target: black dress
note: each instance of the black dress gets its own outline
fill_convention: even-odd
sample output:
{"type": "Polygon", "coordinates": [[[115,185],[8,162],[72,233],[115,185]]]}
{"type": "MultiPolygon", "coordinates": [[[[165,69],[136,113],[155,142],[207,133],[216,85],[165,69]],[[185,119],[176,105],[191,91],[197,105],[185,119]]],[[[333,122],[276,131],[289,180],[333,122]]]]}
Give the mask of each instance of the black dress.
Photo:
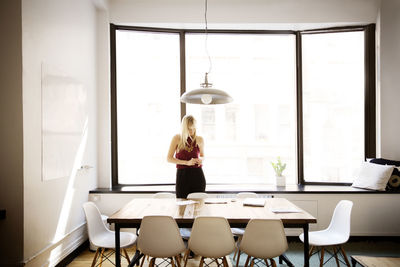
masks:
{"type": "MultiPolygon", "coordinates": [[[[176,185],[176,198],[186,198],[188,194],[195,192],[205,192],[206,182],[204,174],[201,165],[195,165],[191,166],[181,165],[177,164],[176,185]]],[[[177,159],[184,160],[189,160],[193,158],[199,158],[200,150],[198,146],[194,141],[193,145],[189,137],[188,142],[190,146],[177,152],[175,156],[177,159]]]]}

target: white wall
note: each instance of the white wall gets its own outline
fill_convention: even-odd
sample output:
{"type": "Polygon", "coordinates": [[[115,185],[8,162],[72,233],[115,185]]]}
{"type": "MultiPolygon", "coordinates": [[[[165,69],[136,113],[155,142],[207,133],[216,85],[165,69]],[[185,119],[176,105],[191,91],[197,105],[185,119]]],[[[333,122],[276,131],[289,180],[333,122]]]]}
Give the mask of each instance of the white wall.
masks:
{"type": "Polygon", "coordinates": [[[97,125],[98,140],[97,144],[98,152],[97,156],[98,158],[98,187],[103,188],[111,188],[111,132],[110,127],[111,123],[110,88],[110,51],[109,28],[109,21],[108,8],[97,10],[97,79],[98,83],[97,90],[97,114],[98,118],[97,125]]]}
{"type": "Polygon", "coordinates": [[[380,126],[381,146],[381,156],[385,158],[400,160],[400,84],[400,74],[399,76],[400,67],[400,1],[396,0],[384,0],[381,7],[380,22],[380,69],[378,69],[380,80],[380,108],[381,122],[380,126]]]}
{"type": "Polygon", "coordinates": [[[53,265],[62,258],[86,240],[85,227],[85,220],[81,205],[88,199],[88,191],[97,187],[97,89],[97,38],[97,27],[96,8],[91,0],[22,0],[23,76],[24,178],[24,259],[27,264],[32,266],[53,265]],[[42,181],[41,140],[41,63],[54,69],[62,75],[73,78],[81,83],[87,91],[88,119],[88,135],[83,157],[79,165],[89,165],[95,167],[88,170],[77,171],[76,175],[52,180],[42,181]]]}
{"type": "MultiPolygon", "coordinates": [[[[322,1],[318,0],[249,0],[245,1],[239,0],[208,0],[208,18],[210,25],[215,24],[233,24],[235,28],[243,26],[252,28],[257,27],[256,24],[269,24],[268,28],[275,27],[270,24],[284,23],[297,23],[301,24],[318,23],[368,23],[375,22],[379,6],[380,0],[326,0],[322,1]]],[[[167,1],[161,0],[114,0],[110,2],[110,16],[111,22],[118,24],[165,24],[176,25],[177,27],[194,26],[186,24],[201,23],[201,27],[204,28],[204,0],[171,0],[167,1]]],[[[233,26],[226,25],[228,28],[233,26]]],[[[294,28],[299,26],[290,26],[294,28]]]]}
{"type": "Polygon", "coordinates": [[[23,136],[22,91],[22,55],[21,2],[16,0],[0,1],[0,30],[1,34],[0,49],[0,123],[1,127],[0,134],[0,209],[6,209],[6,220],[0,220],[0,266],[16,266],[22,260],[23,240],[23,136]]]}

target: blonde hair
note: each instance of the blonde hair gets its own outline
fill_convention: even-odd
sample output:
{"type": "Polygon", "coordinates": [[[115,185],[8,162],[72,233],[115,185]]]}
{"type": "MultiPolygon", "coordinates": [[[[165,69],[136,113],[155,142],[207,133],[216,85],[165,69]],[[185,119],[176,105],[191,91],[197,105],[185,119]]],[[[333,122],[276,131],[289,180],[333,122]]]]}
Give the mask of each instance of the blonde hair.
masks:
{"type": "Polygon", "coordinates": [[[195,127],[196,128],[196,119],[191,115],[187,115],[182,118],[181,129],[182,127],[181,138],[181,139],[178,145],[178,149],[181,150],[187,148],[191,147],[190,146],[188,142],[188,138],[190,137],[192,141],[192,145],[196,140],[196,129],[195,131],[193,136],[190,136],[189,132],[189,128],[191,127],[195,127]]]}

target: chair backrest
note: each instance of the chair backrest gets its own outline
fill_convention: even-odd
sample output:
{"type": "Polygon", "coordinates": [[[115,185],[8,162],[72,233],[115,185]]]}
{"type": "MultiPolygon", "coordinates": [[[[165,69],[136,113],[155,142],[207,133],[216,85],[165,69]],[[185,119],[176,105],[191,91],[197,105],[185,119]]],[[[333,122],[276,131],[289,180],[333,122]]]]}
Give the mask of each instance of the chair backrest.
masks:
{"type": "Polygon", "coordinates": [[[89,238],[91,242],[95,245],[96,245],[96,240],[98,236],[102,234],[107,232],[111,232],[104,224],[102,219],[101,214],[96,205],[92,202],[87,202],[83,204],[83,208],[84,210],[87,223],[89,238]]]}
{"type": "Polygon", "coordinates": [[[176,221],[172,217],[168,216],[145,216],[142,220],[140,228],[140,233],[138,239],[138,248],[143,254],[158,258],[163,258],[172,257],[177,255],[184,251],[186,248],[184,244],[178,227],[176,221]]]}
{"type": "Polygon", "coordinates": [[[283,224],[281,220],[273,219],[252,219],[248,223],[243,236],[242,240],[240,244],[240,250],[253,257],[262,259],[273,258],[277,256],[282,255],[288,248],[286,236],[284,230],[283,224]]]}
{"type": "Polygon", "coordinates": [[[193,225],[191,235],[188,244],[189,248],[196,254],[204,257],[211,258],[217,258],[225,256],[229,254],[234,251],[235,247],[235,242],[228,221],[223,217],[216,217],[200,216],[196,217],[193,225]]]}
{"type": "Polygon", "coordinates": [[[339,235],[342,236],[343,242],[347,242],[348,239],[350,235],[350,230],[351,214],[353,203],[352,201],[346,200],[342,200],[340,201],[339,201],[335,208],[330,224],[327,229],[327,231],[332,232],[334,232],[339,235]]]}
{"type": "Polygon", "coordinates": [[[187,199],[204,199],[209,197],[210,196],[206,193],[202,192],[193,192],[195,193],[191,193],[187,195],[187,199]]]}
{"type": "Polygon", "coordinates": [[[236,198],[244,199],[245,198],[258,198],[258,195],[256,193],[252,192],[241,192],[236,194],[236,198]]]}
{"type": "Polygon", "coordinates": [[[157,192],[159,193],[155,193],[153,196],[153,198],[176,198],[176,195],[172,193],[168,192],[157,192]]]}

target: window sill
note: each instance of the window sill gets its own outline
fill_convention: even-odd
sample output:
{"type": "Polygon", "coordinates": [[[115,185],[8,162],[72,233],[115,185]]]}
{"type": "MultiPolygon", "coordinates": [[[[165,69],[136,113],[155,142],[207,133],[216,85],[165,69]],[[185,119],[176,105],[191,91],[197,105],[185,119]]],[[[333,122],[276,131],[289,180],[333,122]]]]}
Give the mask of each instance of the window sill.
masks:
{"type": "MultiPolygon", "coordinates": [[[[322,194],[367,194],[398,194],[399,192],[395,192],[377,191],[364,189],[354,188],[350,186],[326,185],[288,185],[285,187],[278,187],[273,185],[261,184],[208,184],[205,191],[212,194],[217,193],[235,194],[239,192],[253,192],[267,194],[322,194]]],[[[124,186],[113,188],[97,188],[88,192],[93,194],[106,193],[127,193],[144,194],[160,192],[175,192],[175,185],[143,185],[139,186],[124,186]]]]}

